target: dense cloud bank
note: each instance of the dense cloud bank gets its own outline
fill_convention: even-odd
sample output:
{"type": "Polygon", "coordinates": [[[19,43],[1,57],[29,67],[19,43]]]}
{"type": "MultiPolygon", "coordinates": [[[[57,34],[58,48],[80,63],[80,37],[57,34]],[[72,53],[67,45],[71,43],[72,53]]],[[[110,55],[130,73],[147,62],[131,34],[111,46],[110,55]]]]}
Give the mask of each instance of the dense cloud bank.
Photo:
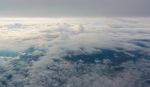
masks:
{"type": "Polygon", "coordinates": [[[34,21],[29,23],[24,21],[16,21],[16,23],[10,22],[5,22],[1,21],[0,30],[0,69],[0,87],[150,87],[150,50],[150,19],[138,18],[140,19],[120,18],[116,19],[110,18],[102,18],[100,19],[74,19],[48,20],[39,23],[34,21]]]}

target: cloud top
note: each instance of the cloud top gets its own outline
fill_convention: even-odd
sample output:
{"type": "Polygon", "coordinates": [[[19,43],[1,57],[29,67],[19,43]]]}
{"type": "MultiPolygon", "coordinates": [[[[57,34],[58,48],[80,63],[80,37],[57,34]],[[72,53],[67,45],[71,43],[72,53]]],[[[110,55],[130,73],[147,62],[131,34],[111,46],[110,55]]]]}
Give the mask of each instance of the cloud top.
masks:
{"type": "Polygon", "coordinates": [[[0,61],[0,86],[3,87],[7,86],[10,87],[50,87],[48,86],[57,87],[99,87],[100,84],[103,87],[134,87],[149,86],[149,72],[150,74],[149,65],[149,59],[150,53],[149,46],[150,40],[149,19],[143,19],[145,18],[138,19],[118,18],[120,19],[110,18],[105,18],[101,19],[65,19],[58,21],[53,22],[49,20],[45,20],[48,22],[39,23],[37,22],[28,23],[20,21],[16,23],[2,23],[0,26],[1,27],[0,32],[0,61]],[[1,55],[2,54],[10,55],[9,56],[1,55]]]}

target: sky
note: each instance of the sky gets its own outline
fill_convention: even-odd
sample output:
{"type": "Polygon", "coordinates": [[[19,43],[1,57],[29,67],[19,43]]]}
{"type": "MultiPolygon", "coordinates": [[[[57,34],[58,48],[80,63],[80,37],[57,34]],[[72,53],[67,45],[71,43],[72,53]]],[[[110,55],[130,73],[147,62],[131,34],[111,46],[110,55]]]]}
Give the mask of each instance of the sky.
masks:
{"type": "Polygon", "coordinates": [[[0,17],[104,17],[102,16],[109,17],[118,17],[122,16],[129,17],[145,17],[150,16],[150,0],[0,0],[0,17]]]}

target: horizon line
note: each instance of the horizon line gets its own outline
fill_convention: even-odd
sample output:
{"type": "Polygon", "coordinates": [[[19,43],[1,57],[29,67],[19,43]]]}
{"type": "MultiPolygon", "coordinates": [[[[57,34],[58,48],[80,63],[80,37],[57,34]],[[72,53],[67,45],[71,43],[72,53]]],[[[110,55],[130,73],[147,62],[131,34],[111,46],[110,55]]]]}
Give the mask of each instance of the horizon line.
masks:
{"type": "Polygon", "coordinates": [[[100,18],[98,19],[103,18],[150,18],[150,17],[0,17],[0,20],[46,20],[59,19],[93,19],[100,18]]]}

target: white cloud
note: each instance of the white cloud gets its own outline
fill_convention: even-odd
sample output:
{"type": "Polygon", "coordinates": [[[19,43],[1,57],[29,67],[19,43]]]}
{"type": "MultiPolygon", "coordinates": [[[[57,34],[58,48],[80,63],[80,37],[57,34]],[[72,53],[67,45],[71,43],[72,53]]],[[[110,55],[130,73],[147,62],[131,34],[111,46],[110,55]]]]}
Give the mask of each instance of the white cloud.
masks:
{"type": "Polygon", "coordinates": [[[138,51],[146,55],[149,55],[149,47],[148,43],[150,43],[149,39],[150,35],[149,24],[149,20],[145,19],[126,19],[128,18],[118,19],[109,18],[107,19],[87,19],[81,20],[70,19],[64,20],[60,22],[40,23],[19,23],[19,28],[17,24],[11,25],[1,24],[0,35],[0,50],[6,50],[4,49],[16,51],[23,55],[27,54],[28,57],[33,56],[37,56],[41,59],[38,61],[33,61],[29,62],[25,61],[21,58],[17,57],[18,58],[0,58],[1,62],[0,67],[2,70],[0,76],[0,86],[3,87],[6,85],[9,87],[16,87],[15,84],[19,87],[50,87],[48,86],[57,87],[99,87],[100,84],[103,87],[138,87],[142,84],[145,79],[140,77],[146,75],[145,73],[149,73],[150,71],[148,67],[149,65],[149,60],[143,59],[135,63],[131,62],[127,62],[117,66],[118,67],[124,67],[123,71],[115,71],[116,68],[113,66],[109,66],[110,61],[100,61],[96,64],[86,64],[81,61],[80,64],[68,62],[61,58],[65,56],[69,56],[68,51],[75,55],[82,54],[91,54],[96,52],[102,49],[110,49],[121,52],[117,49],[119,48],[124,50],[120,50],[134,57],[137,54],[132,54],[128,52],[138,51]],[[144,47],[140,45],[136,44],[134,40],[141,42],[141,40],[148,40],[141,43],[148,47],[144,47]],[[25,50],[29,48],[34,46],[35,50],[30,50],[33,52],[25,53],[25,50]],[[12,29],[8,29],[10,25],[12,29]],[[138,84],[134,84],[138,82],[138,84]],[[56,61],[52,60],[55,59],[56,61]]]}

